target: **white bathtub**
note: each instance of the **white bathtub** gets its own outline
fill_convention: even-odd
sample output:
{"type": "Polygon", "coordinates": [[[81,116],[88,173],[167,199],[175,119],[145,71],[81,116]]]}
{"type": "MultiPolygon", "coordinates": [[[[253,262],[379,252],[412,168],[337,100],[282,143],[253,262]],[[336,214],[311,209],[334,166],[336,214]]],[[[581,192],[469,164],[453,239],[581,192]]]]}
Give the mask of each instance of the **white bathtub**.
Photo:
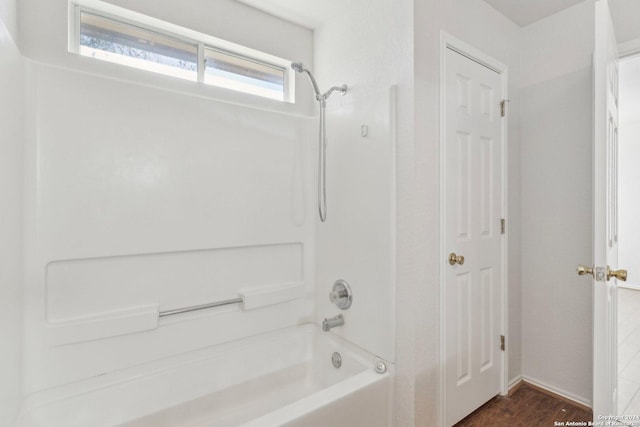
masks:
{"type": "Polygon", "coordinates": [[[306,324],[200,350],[168,359],[108,374],[38,393],[25,399],[16,427],[206,427],[249,426],[254,427],[291,426],[381,427],[390,425],[391,377],[392,364],[386,363],[387,372],[380,374],[373,369],[378,360],[370,354],[333,335],[319,331],[316,325],[306,324]],[[342,358],[342,367],[334,368],[331,359],[333,352],[339,352],[342,358]]]}

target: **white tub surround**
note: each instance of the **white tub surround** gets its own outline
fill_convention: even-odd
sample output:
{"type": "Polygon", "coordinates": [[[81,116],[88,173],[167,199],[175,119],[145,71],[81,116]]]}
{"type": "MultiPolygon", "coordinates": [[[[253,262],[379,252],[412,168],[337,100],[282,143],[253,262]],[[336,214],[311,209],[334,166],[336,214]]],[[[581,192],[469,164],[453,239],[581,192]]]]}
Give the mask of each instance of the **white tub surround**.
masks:
{"type": "Polygon", "coordinates": [[[24,94],[26,89],[24,76],[25,64],[16,45],[15,36],[15,16],[16,2],[2,0],[0,4],[0,91],[2,95],[0,101],[0,202],[2,206],[0,213],[0,300],[0,427],[11,426],[17,413],[22,391],[22,320],[23,316],[22,291],[22,229],[23,225],[22,210],[22,172],[24,137],[24,94]]]}
{"type": "Polygon", "coordinates": [[[314,419],[330,420],[332,426],[386,426],[389,422],[390,371],[393,366],[333,335],[321,332],[314,324],[304,324],[192,352],[127,369],[109,373],[37,393],[25,399],[17,427],[170,427],[196,427],[310,425],[314,419]],[[343,405],[345,398],[354,407],[362,410],[337,411],[332,405],[343,405]],[[341,367],[335,368],[331,359],[335,351],[341,355],[341,367]],[[387,371],[379,374],[374,367],[382,361],[387,371]]]}

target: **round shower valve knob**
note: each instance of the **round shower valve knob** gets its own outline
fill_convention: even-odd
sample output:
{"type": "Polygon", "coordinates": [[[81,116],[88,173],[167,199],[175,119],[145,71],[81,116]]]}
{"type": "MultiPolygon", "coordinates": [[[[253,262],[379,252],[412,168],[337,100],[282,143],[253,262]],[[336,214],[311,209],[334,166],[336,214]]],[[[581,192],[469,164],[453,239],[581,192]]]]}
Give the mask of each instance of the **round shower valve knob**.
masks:
{"type": "Polygon", "coordinates": [[[345,280],[339,280],[334,283],[332,291],[329,296],[329,300],[342,310],[346,310],[351,306],[353,298],[350,286],[345,280]]]}

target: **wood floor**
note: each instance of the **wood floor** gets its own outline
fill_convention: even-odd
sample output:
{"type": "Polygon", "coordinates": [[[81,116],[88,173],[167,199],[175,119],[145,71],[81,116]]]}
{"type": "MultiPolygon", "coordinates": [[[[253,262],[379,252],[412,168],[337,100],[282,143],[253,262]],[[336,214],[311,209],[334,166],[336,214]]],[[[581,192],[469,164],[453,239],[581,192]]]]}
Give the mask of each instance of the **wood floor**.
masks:
{"type": "Polygon", "coordinates": [[[504,426],[517,427],[542,427],[560,425],[554,422],[581,421],[592,421],[592,412],[584,407],[555,396],[550,393],[525,383],[521,383],[507,396],[497,396],[454,426],[457,427],[500,427],[504,426]]]}

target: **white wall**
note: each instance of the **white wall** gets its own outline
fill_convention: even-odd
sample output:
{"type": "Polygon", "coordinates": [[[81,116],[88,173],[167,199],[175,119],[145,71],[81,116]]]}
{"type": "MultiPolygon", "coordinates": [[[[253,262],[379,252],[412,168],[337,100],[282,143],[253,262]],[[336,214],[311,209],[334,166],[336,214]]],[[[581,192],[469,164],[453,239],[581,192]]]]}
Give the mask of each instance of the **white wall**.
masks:
{"type": "Polygon", "coordinates": [[[640,226],[637,221],[640,216],[640,202],[636,196],[637,192],[637,185],[640,180],[640,170],[637,165],[640,154],[640,94],[640,60],[637,56],[627,60],[621,61],[619,73],[620,82],[619,117],[619,244],[619,268],[628,269],[629,277],[625,285],[640,288],[640,233],[640,226]]]}
{"type": "Polygon", "coordinates": [[[5,19],[11,21],[16,19],[6,15],[8,10],[15,10],[15,2],[2,1],[0,5],[1,9],[0,22],[0,108],[0,199],[2,206],[0,214],[0,292],[0,426],[10,426],[17,412],[21,391],[22,301],[22,171],[22,154],[24,138],[24,62],[20,55],[12,37],[11,29],[5,19]]]}
{"type": "MultiPolygon", "coordinates": [[[[344,279],[351,284],[354,295],[354,305],[345,313],[345,326],[334,331],[386,360],[395,361],[395,203],[396,129],[392,127],[397,118],[391,116],[397,102],[390,100],[392,85],[400,85],[402,109],[409,105],[411,59],[409,50],[396,48],[411,42],[409,30],[398,26],[396,19],[406,13],[406,4],[385,0],[380,0],[371,8],[368,1],[334,2],[332,18],[314,31],[315,70],[323,90],[334,85],[349,84],[349,92],[343,97],[335,96],[328,100],[328,154],[327,158],[328,214],[326,223],[317,222],[318,246],[318,320],[337,314],[339,310],[327,298],[335,279],[344,279]],[[369,134],[362,138],[361,125],[367,125],[369,134]]],[[[400,118],[406,124],[408,116],[400,118]]]]}
{"type": "Polygon", "coordinates": [[[398,355],[399,371],[411,380],[415,392],[409,393],[408,388],[399,392],[398,401],[411,401],[401,405],[403,418],[398,418],[398,425],[417,425],[432,426],[439,417],[439,309],[439,271],[445,264],[439,253],[439,185],[440,31],[445,31],[508,65],[510,78],[509,89],[509,195],[508,237],[510,252],[510,262],[508,280],[509,304],[509,378],[516,378],[520,373],[520,325],[519,202],[519,85],[519,66],[520,32],[517,26],[484,2],[433,0],[415,3],[414,29],[415,83],[415,143],[398,150],[398,258],[404,261],[398,265],[398,306],[403,308],[398,313],[398,355]]]}
{"type": "Polygon", "coordinates": [[[586,403],[591,402],[592,386],[592,299],[591,282],[575,273],[576,264],[591,262],[592,256],[592,217],[591,213],[592,181],[592,87],[591,56],[593,48],[593,2],[584,2],[571,8],[526,27],[523,31],[521,111],[522,177],[522,369],[524,376],[586,403]]]}
{"type": "MultiPolygon", "coordinates": [[[[396,202],[399,189],[396,183],[397,153],[411,145],[413,112],[412,52],[411,1],[378,0],[374,5],[364,1],[332,2],[327,21],[314,32],[315,71],[323,88],[344,83],[350,85],[347,96],[329,99],[328,132],[328,218],[325,224],[318,221],[318,319],[337,314],[339,310],[328,301],[328,294],[334,281],[340,278],[346,279],[353,287],[354,299],[353,307],[344,313],[346,324],[335,332],[389,361],[397,361],[399,367],[407,367],[404,356],[396,353],[402,343],[410,341],[412,331],[397,327],[406,309],[395,296],[403,291],[396,288],[396,268],[405,261],[394,249],[400,238],[396,233],[397,228],[406,226],[397,216],[396,202]],[[392,85],[397,86],[397,114],[393,118],[390,91],[392,85]],[[368,125],[369,135],[365,138],[360,136],[361,125],[368,125]]],[[[394,425],[406,425],[408,408],[412,407],[413,380],[410,370],[404,369],[396,378],[396,390],[400,390],[394,401],[394,408],[397,414],[394,425]]],[[[409,172],[398,170],[398,175],[409,172]]]]}
{"type": "MultiPolygon", "coordinates": [[[[234,97],[211,91],[200,94],[169,79],[66,53],[66,1],[26,0],[21,22],[28,65],[26,180],[26,296],[25,393],[29,393],[115,369],[266,331],[315,319],[315,222],[312,209],[310,148],[313,122],[306,116],[291,113],[309,110],[304,98],[290,109],[249,97],[234,97]],[[241,289],[294,284],[295,299],[255,310],[227,307],[162,320],[156,329],[152,323],[154,309],[164,310],[235,297],[241,289]],[[122,321],[123,310],[131,310],[140,317],[122,321]],[[217,101],[218,95],[235,103],[217,101]],[[90,321],[97,315],[102,325],[90,321]]],[[[252,26],[253,46],[276,46],[278,56],[311,58],[311,31],[231,2],[192,3],[188,14],[176,17],[182,25],[201,30],[205,16],[223,15],[219,19],[252,26]],[[291,44],[279,43],[285,36],[299,41],[291,44]],[[193,22],[182,21],[191,15],[193,22]]],[[[168,8],[156,8],[161,19],[170,13],[168,8]]],[[[250,46],[249,40],[233,40],[250,46]]],[[[145,13],[144,3],[135,3],[145,13]]],[[[230,39],[235,34],[227,24],[230,39]]]]}
{"type": "Polygon", "coordinates": [[[640,202],[637,197],[638,184],[640,180],[640,170],[637,163],[640,158],[640,118],[636,121],[621,122],[619,126],[619,244],[618,248],[619,254],[618,267],[628,271],[628,281],[623,285],[640,289],[640,225],[638,221],[640,217],[640,202]]]}

